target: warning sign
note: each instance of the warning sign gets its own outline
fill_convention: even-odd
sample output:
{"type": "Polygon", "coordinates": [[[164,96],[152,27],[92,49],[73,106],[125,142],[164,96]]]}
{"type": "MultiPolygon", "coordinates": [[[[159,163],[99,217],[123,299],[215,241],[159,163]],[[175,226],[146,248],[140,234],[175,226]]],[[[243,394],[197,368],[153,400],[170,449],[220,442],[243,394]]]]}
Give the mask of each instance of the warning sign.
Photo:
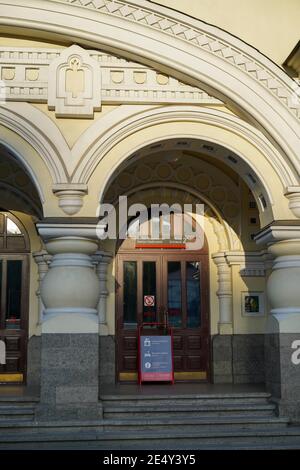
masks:
{"type": "Polygon", "coordinates": [[[155,305],[155,296],[153,295],[145,295],[144,298],[144,306],[147,307],[154,307],[155,305]]]}
{"type": "Polygon", "coordinates": [[[173,381],[173,367],[171,339],[171,335],[162,335],[160,336],[140,336],[140,375],[141,381],[173,381]]]}

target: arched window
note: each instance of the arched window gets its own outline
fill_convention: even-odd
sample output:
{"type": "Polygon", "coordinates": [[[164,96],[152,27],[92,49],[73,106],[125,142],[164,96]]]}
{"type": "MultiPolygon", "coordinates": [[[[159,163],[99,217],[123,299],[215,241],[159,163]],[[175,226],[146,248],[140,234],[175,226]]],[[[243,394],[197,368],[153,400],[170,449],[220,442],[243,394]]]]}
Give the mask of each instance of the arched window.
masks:
{"type": "Polygon", "coordinates": [[[28,236],[24,228],[20,222],[16,217],[11,214],[7,212],[0,212],[0,252],[9,252],[13,253],[20,252],[29,252],[29,243],[28,236]]]}

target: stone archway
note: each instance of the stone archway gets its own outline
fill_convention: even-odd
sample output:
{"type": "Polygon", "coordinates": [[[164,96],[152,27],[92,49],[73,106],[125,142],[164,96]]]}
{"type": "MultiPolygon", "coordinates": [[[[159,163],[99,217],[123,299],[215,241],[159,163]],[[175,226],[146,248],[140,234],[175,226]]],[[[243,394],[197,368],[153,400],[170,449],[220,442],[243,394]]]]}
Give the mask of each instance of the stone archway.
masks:
{"type": "Polygon", "coordinates": [[[167,8],[155,5],[145,0],[130,3],[123,1],[116,2],[108,1],[87,2],[79,0],[75,4],[69,0],[57,1],[33,1],[24,6],[22,2],[16,0],[9,5],[5,4],[4,14],[1,19],[2,26],[24,27],[49,36],[59,35],[67,40],[79,41],[122,54],[128,57],[138,57],[145,63],[158,64],[163,71],[168,71],[184,79],[187,83],[201,85],[220,98],[225,97],[227,102],[240,109],[283,149],[289,161],[299,170],[299,105],[295,92],[297,88],[294,82],[278,67],[256,50],[221,30],[167,8]],[[77,27],[80,18],[80,28],[77,27]],[[141,45],[141,35],[144,39],[141,45]]]}

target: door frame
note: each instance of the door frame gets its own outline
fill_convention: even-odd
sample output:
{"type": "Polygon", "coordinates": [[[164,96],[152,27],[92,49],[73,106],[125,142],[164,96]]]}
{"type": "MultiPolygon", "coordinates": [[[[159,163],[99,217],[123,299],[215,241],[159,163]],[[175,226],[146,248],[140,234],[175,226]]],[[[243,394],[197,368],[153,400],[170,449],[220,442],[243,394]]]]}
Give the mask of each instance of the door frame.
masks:
{"type": "MultiPolygon", "coordinates": [[[[115,377],[116,383],[124,383],[127,381],[119,380],[120,367],[119,360],[120,346],[119,342],[121,338],[118,335],[121,328],[122,314],[122,310],[121,306],[123,295],[124,284],[119,285],[119,280],[123,278],[123,273],[119,273],[122,265],[123,258],[131,257],[131,260],[141,264],[144,261],[158,261],[158,255],[163,256],[170,257],[182,262],[181,258],[188,261],[189,258],[194,260],[201,259],[201,269],[204,271],[203,280],[205,288],[204,295],[201,295],[201,307],[206,315],[206,323],[207,359],[206,369],[207,373],[206,381],[211,382],[211,349],[210,326],[210,299],[209,294],[210,290],[209,267],[209,255],[206,237],[204,237],[204,245],[202,249],[198,251],[187,251],[184,249],[169,249],[135,248],[129,248],[122,250],[122,247],[120,246],[115,258],[116,287],[115,292],[115,333],[116,337],[115,346],[115,377]]],[[[141,303],[142,296],[138,296],[137,314],[140,315],[139,303],[141,303]]],[[[142,276],[142,270],[138,269],[138,276],[142,276]]],[[[158,281],[158,276],[156,276],[156,284],[158,281]]],[[[157,266],[157,270],[161,268],[157,266]]],[[[202,280],[201,285],[202,288],[202,280]]]]}
{"type": "MultiPolygon", "coordinates": [[[[28,353],[27,349],[28,345],[29,321],[30,271],[30,243],[28,234],[22,222],[15,216],[8,211],[0,211],[3,215],[10,218],[17,225],[21,232],[21,234],[16,236],[17,238],[20,236],[24,237],[24,248],[6,249],[0,249],[0,259],[4,261],[5,266],[8,260],[22,260],[22,282],[21,305],[21,316],[20,329],[5,329],[4,308],[6,295],[1,297],[0,314],[0,335],[1,339],[7,336],[16,337],[20,337],[20,371],[16,372],[4,372],[3,375],[15,375],[16,379],[8,382],[3,381],[0,385],[7,385],[18,384],[25,385],[27,381],[27,369],[28,353]],[[22,380],[16,380],[21,373],[22,375],[22,380]]],[[[7,272],[3,265],[2,269],[4,273],[1,286],[0,286],[2,294],[4,288],[6,292],[6,280],[7,272]]]]}

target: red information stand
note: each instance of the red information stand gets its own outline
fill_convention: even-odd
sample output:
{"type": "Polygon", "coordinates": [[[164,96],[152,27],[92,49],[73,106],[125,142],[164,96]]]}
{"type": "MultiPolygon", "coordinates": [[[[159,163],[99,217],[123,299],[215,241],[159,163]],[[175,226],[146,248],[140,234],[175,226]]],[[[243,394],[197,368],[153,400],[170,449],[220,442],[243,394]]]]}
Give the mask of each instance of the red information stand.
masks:
{"type": "Polygon", "coordinates": [[[174,384],[174,368],[173,345],[173,329],[164,323],[150,322],[148,323],[142,323],[138,328],[138,381],[141,386],[141,382],[153,382],[157,381],[161,382],[165,381],[174,384]],[[162,334],[151,335],[151,330],[148,329],[147,334],[143,334],[143,330],[146,326],[157,327],[156,332],[161,330],[168,333],[166,334],[160,333],[162,334]]]}

